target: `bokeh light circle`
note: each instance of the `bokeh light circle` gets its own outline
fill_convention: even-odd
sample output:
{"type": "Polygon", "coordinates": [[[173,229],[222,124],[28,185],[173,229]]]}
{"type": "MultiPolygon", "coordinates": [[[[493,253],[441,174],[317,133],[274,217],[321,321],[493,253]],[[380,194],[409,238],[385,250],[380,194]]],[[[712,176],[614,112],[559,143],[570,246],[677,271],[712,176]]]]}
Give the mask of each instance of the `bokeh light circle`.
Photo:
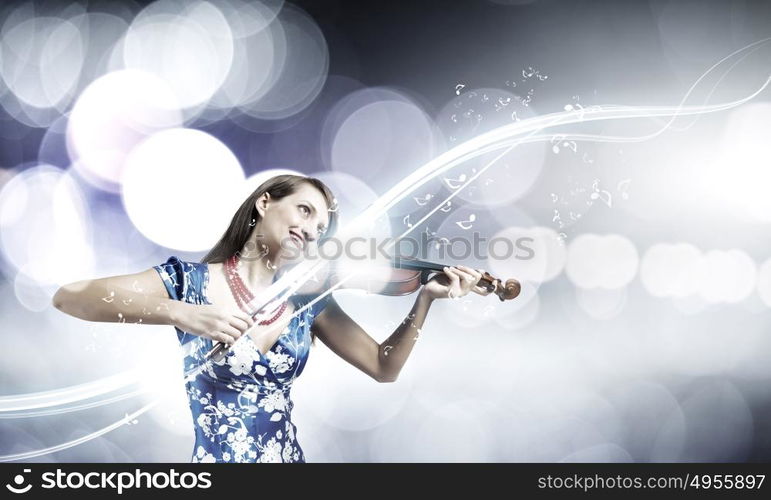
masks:
{"type": "Polygon", "coordinates": [[[149,239],[168,248],[189,251],[202,251],[211,248],[223,233],[237,208],[242,202],[244,173],[236,157],[222,142],[205,132],[188,129],[177,128],[156,133],[133,149],[126,161],[122,186],[123,202],[127,213],[136,227],[149,239]]]}
{"type": "Polygon", "coordinates": [[[35,108],[57,108],[61,110],[68,104],[78,80],[83,63],[84,43],[80,32],[74,24],[66,20],[52,17],[35,17],[26,20],[8,29],[4,26],[2,40],[0,44],[0,73],[6,85],[23,105],[35,108]]]}
{"type": "Polygon", "coordinates": [[[226,18],[212,3],[200,1],[186,4],[164,0],[150,5],[134,19],[123,42],[123,55],[125,67],[153,74],[165,81],[171,88],[181,107],[189,108],[205,103],[215,94],[227,77],[233,60],[233,36],[226,18]]]}
{"type": "MultiPolygon", "coordinates": [[[[295,5],[285,4],[271,25],[282,30],[286,41],[286,56],[279,71],[272,72],[266,84],[268,88],[267,92],[260,92],[259,98],[239,107],[240,111],[254,117],[267,120],[276,120],[286,118],[296,114],[308,107],[316,98],[321,91],[327,78],[329,66],[329,56],[327,44],[323,34],[311,17],[295,5]]],[[[274,30],[271,34],[274,42],[280,41],[281,35],[274,30]]],[[[283,54],[274,54],[273,61],[283,59],[283,54]]]]}
{"type": "Polygon", "coordinates": [[[625,237],[618,235],[608,235],[582,234],[575,238],[568,246],[567,264],[565,270],[568,277],[576,286],[584,288],[619,288],[628,284],[636,276],[639,261],[637,251],[633,243],[625,237]]]}
{"type": "Polygon", "coordinates": [[[134,70],[124,70],[107,74],[92,83],[79,97],[70,114],[67,126],[67,147],[75,168],[79,170],[89,182],[103,189],[117,192],[126,157],[134,146],[156,131],[181,126],[182,118],[175,95],[164,81],[150,74],[134,70]]]}
{"type": "Polygon", "coordinates": [[[767,307],[771,307],[771,258],[769,258],[758,268],[757,291],[760,297],[767,307]]]}
{"type": "Polygon", "coordinates": [[[686,243],[670,244],[661,243],[651,246],[645,253],[641,261],[640,270],[640,278],[643,285],[650,294],[656,297],[686,297],[697,292],[697,283],[695,277],[702,254],[700,250],[694,246],[686,243]]]}
{"type": "Polygon", "coordinates": [[[4,258],[17,270],[22,270],[28,279],[40,284],[56,284],[60,285],[78,280],[92,272],[94,258],[91,246],[91,228],[89,212],[80,187],[70,174],[65,171],[49,165],[39,165],[20,172],[3,186],[0,196],[0,243],[4,258]]]}
{"type": "Polygon", "coordinates": [[[403,93],[387,88],[368,88],[352,92],[335,104],[324,123],[322,134],[323,159],[330,169],[359,177],[379,193],[385,192],[410,173],[435,157],[439,151],[435,127],[432,120],[417,102],[403,93]]]}

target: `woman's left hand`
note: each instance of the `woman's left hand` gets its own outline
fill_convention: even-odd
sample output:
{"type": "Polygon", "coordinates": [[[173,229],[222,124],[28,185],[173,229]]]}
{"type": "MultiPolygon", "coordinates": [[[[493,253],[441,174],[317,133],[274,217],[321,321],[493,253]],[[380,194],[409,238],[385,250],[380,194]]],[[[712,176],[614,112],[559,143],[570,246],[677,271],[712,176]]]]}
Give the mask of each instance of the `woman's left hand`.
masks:
{"type": "Polygon", "coordinates": [[[444,267],[444,274],[439,274],[435,276],[424,286],[423,290],[431,299],[444,298],[456,298],[463,297],[473,290],[480,294],[483,290],[476,286],[482,276],[481,272],[463,265],[444,267]]]}

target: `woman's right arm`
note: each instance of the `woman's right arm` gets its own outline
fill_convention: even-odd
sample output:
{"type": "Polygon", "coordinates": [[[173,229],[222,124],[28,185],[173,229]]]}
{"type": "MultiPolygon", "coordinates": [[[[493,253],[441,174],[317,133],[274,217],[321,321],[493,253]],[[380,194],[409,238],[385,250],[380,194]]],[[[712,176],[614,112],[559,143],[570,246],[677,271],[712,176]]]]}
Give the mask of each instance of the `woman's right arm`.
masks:
{"type": "Polygon", "coordinates": [[[107,277],[99,279],[78,281],[60,287],[52,299],[54,307],[67,314],[87,321],[162,324],[174,325],[177,317],[186,303],[169,298],[165,287],[157,271],[151,268],[140,273],[107,277]]]}
{"type": "Polygon", "coordinates": [[[67,314],[87,321],[136,323],[160,325],[171,325],[193,334],[207,337],[217,341],[232,343],[253,325],[253,319],[241,311],[231,312],[214,305],[199,305],[171,299],[159,274],[152,268],[139,273],[114,276],[99,279],[78,281],[63,286],[58,289],[52,300],[54,307],[67,314]]]}

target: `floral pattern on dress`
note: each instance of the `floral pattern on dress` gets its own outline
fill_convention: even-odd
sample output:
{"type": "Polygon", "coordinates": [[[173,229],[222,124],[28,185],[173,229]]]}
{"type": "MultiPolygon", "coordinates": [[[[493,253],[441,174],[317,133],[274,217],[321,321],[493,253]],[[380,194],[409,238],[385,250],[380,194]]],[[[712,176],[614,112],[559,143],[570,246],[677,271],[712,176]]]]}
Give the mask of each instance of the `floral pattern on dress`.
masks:
{"type": "MultiPolygon", "coordinates": [[[[191,461],[195,463],[226,462],[273,463],[290,462],[305,462],[305,456],[297,440],[297,430],[290,417],[294,404],[290,396],[292,384],[304,369],[310,350],[311,341],[310,326],[328,300],[322,299],[301,314],[293,318],[270,350],[263,355],[248,337],[234,344],[223,359],[209,364],[192,379],[186,382],[188,401],[193,417],[195,440],[191,461]]],[[[154,267],[163,280],[170,298],[196,304],[210,304],[206,293],[209,277],[208,264],[183,261],[172,255],[166,262],[154,267]]],[[[183,331],[175,327],[179,343],[185,347],[184,368],[188,370],[201,364],[205,356],[213,347],[213,341],[183,331]]],[[[297,298],[296,307],[302,307],[306,302],[297,298]]]]}

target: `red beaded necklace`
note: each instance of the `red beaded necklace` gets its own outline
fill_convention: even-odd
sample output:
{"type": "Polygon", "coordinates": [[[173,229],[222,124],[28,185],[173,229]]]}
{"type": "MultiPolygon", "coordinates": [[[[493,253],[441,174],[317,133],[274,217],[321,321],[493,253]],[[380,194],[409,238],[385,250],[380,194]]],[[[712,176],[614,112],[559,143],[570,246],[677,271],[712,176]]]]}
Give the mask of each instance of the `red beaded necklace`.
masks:
{"type": "MultiPolygon", "coordinates": [[[[226,278],[232,294],[239,308],[248,314],[252,315],[252,312],[247,308],[247,304],[253,300],[254,296],[251,291],[247,288],[237,271],[238,257],[234,254],[225,263],[226,278]]],[[[288,303],[285,301],[274,310],[274,315],[268,319],[258,322],[259,325],[268,325],[276,321],[284,312],[287,307],[288,303]]]]}

